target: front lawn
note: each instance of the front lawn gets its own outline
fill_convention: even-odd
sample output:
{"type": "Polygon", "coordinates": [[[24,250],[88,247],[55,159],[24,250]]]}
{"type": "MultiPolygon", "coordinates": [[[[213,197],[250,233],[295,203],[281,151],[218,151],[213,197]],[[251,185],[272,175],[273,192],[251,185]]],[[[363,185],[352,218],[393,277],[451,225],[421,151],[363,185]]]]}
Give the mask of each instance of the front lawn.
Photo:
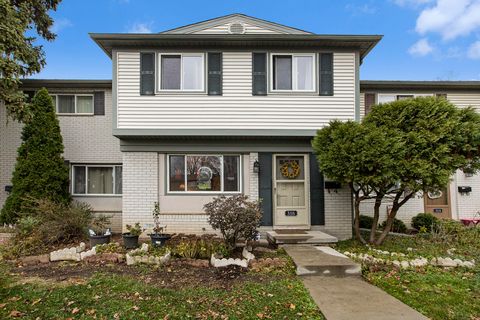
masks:
{"type": "Polygon", "coordinates": [[[475,267],[471,269],[463,267],[445,268],[429,265],[405,269],[396,267],[390,264],[374,263],[362,263],[363,275],[366,280],[379,287],[420,312],[432,319],[463,319],[476,320],[480,319],[480,228],[475,229],[464,229],[458,233],[447,233],[432,235],[418,235],[414,237],[407,237],[389,236],[382,246],[376,248],[364,246],[353,240],[341,242],[335,248],[341,252],[367,253],[379,259],[391,259],[405,260],[424,257],[430,260],[434,257],[449,257],[465,261],[475,259],[475,267]],[[389,257],[372,249],[399,253],[403,253],[405,257],[389,257]]]}
{"type": "Polygon", "coordinates": [[[94,319],[251,319],[324,319],[300,280],[294,275],[292,263],[281,251],[276,256],[289,262],[280,269],[260,268],[248,271],[240,268],[220,268],[190,266],[181,261],[174,260],[168,265],[156,268],[148,266],[128,266],[120,264],[95,265],[82,262],[78,263],[53,263],[20,268],[2,263],[0,273],[0,319],[20,317],[24,319],[94,319]]]}

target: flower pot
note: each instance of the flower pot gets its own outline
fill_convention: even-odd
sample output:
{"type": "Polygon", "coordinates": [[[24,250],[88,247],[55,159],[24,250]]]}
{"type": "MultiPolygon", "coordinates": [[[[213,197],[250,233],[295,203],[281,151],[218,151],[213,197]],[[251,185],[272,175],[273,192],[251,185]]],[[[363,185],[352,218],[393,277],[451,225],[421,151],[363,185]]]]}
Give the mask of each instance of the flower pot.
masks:
{"type": "Polygon", "coordinates": [[[139,246],[138,239],[139,241],[139,236],[137,235],[133,235],[129,233],[124,233],[122,234],[123,238],[123,241],[125,249],[134,249],[138,247],[139,246]]]}
{"type": "Polygon", "coordinates": [[[169,234],[150,234],[152,245],[155,246],[161,247],[164,246],[165,242],[171,238],[171,235],[169,234]]]}
{"type": "Polygon", "coordinates": [[[92,248],[97,245],[106,244],[110,243],[111,235],[96,235],[92,236],[91,234],[90,239],[90,245],[92,248]]]}

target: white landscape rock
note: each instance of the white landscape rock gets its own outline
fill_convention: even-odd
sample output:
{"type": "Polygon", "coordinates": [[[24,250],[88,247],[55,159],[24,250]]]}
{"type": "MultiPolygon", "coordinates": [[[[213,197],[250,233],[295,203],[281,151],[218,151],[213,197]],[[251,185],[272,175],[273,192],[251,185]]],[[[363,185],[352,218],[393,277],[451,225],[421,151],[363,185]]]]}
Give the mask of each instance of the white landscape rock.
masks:
{"type": "Polygon", "coordinates": [[[455,267],[457,266],[457,262],[456,262],[452,259],[448,257],[446,258],[438,257],[437,260],[437,265],[443,267],[455,267]]]}
{"type": "Polygon", "coordinates": [[[78,253],[76,247],[71,247],[73,248],[67,248],[54,251],[50,253],[50,261],[81,261],[80,253],[78,253]]]}
{"type": "Polygon", "coordinates": [[[210,260],[210,264],[214,267],[218,268],[220,267],[224,267],[232,265],[236,265],[244,268],[248,268],[249,262],[255,258],[255,256],[245,248],[242,251],[242,255],[245,259],[235,259],[231,258],[227,259],[223,258],[216,258],[214,254],[213,253],[210,260]]]}
{"type": "Polygon", "coordinates": [[[406,269],[410,267],[410,265],[408,261],[401,261],[400,264],[401,268],[406,269]]]}
{"type": "Polygon", "coordinates": [[[84,252],[80,252],[80,259],[83,260],[88,257],[96,255],[96,246],[95,246],[89,250],[84,252]]]}
{"type": "Polygon", "coordinates": [[[151,256],[145,255],[139,256],[131,255],[132,252],[137,250],[144,251],[140,249],[142,248],[134,250],[131,252],[126,254],[126,261],[127,265],[143,264],[158,265],[164,265],[170,260],[171,256],[171,252],[169,250],[165,255],[161,256],[151,256]]]}

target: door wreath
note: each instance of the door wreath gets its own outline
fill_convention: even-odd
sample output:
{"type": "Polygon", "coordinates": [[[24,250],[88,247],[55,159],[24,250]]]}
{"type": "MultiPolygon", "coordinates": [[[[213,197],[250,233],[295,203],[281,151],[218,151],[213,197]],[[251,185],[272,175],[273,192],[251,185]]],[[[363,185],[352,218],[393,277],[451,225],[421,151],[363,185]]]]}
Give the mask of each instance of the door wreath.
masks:
{"type": "Polygon", "coordinates": [[[291,179],[293,179],[297,178],[300,174],[300,167],[297,161],[291,160],[289,161],[285,161],[280,168],[280,171],[283,177],[291,179]]]}

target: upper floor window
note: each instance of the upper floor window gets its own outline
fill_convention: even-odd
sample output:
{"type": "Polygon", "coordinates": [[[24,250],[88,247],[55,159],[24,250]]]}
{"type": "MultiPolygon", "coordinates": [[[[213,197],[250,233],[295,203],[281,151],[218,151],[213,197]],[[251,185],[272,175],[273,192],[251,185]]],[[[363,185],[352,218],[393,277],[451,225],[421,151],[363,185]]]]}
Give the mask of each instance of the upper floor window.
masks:
{"type": "Polygon", "coordinates": [[[57,113],[62,114],[94,114],[94,100],[92,94],[57,94],[51,96],[57,113]]]}
{"type": "Polygon", "coordinates": [[[272,91],[315,91],[315,54],[272,54],[271,64],[272,76],[271,74],[272,84],[272,91]]]}
{"type": "Polygon", "coordinates": [[[160,91],[204,91],[205,74],[204,67],[205,61],[203,53],[183,53],[181,54],[159,54],[159,61],[160,75],[159,79],[160,85],[160,91]]]}

